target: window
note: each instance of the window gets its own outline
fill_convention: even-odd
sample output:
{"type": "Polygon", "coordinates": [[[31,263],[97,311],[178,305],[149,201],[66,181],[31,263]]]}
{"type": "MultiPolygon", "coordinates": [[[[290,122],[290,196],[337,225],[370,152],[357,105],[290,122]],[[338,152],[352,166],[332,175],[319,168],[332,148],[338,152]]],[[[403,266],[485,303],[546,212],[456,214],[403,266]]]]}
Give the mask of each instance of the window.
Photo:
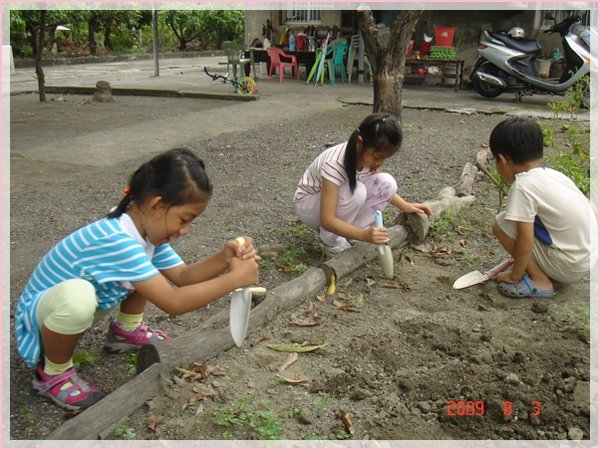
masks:
{"type": "Polygon", "coordinates": [[[299,2],[295,3],[288,3],[284,5],[292,9],[286,9],[281,11],[281,22],[285,24],[295,24],[299,23],[308,24],[319,24],[321,21],[321,9],[315,9],[311,6],[322,6],[324,3],[299,2]]]}

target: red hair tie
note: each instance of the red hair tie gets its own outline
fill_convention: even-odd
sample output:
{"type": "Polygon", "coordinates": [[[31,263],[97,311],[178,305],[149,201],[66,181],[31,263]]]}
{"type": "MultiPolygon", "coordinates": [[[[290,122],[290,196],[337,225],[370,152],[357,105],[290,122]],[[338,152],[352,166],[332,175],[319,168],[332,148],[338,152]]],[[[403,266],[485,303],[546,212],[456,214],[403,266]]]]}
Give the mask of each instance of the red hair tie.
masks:
{"type": "Polygon", "coordinates": [[[131,194],[131,190],[129,186],[127,186],[123,189],[123,193],[127,196],[131,194]]]}

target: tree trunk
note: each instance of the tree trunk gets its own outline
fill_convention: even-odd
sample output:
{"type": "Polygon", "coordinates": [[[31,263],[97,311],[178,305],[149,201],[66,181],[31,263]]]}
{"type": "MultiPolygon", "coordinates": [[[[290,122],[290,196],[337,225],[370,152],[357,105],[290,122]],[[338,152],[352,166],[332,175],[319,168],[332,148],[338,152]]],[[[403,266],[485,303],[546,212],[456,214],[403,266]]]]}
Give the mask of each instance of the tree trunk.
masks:
{"type": "Polygon", "coordinates": [[[113,51],[113,48],[111,40],[112,26],[109,24],[105,23],[104,28],[104,45],[105,49],[113,51]]]}
{"type": "Polygon", "coordinates": [[[95,33],[97,29],[98,23],[98,18],[93,11],[88,22],[88,43],[91,56],[97,56],[97,44],[95,40],[95,33]]]}
{"type": "Polygon", "coordinates": [[[373,73],[374,94],[373,101],[373,112],[387,112],[395,115],[401,120],[401,110],[402,88],[404,80],[404,70],[406,58],[406,51],[415,26],[423,11],[419,10],[397,11],[388,35],[377,28],[372,10],[360,10],[358,14],[358,24],[365,44],[365,48],[373,73]]]}
{"type": "Polygon", "coordinates": [[[29,41],[29,43],[32,49],[32,55],[37,55],[38,39],[38,34],[39,30],[35,24],[30,25],[28,24],[26,28],[26,32],[28,33],[29,41]]]}
{"type": "Polygon", "coordinates": [[[398,68],[394,68],[388,73],[381,71],[373,73],[373,112],[385,112],[394,114],[401,120],[401,111],[402,89],[404,78],[404,62],[401,70],[398,68]]]}
{"type": "Polygon", "coordinates": [[[47,45],[47,49],[50,51],[52,48],[55,42],[55,38],[56,26],[51,26],[48,31],[48,38],[46,43],[47,45]]]}
{"type": "Polygon", "coordinates": [[[38,33],[37,49],[36,54],[35,62],[37,78],[38,78],[38,84],[39,98],[40,102],[46,102],[45,83],[45,76],[42,67],[42,58],[44,50],[44,43],[45,31],[47,16],[47,10],[40,10],[40,25],[38,33]]]}

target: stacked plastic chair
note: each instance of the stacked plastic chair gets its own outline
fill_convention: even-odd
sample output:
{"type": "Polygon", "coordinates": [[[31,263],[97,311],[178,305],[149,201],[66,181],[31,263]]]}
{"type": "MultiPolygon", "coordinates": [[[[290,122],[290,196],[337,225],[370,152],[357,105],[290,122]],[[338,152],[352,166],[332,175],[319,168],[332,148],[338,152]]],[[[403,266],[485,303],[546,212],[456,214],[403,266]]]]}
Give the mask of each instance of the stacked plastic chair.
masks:
{"type": "MultiPolygon", "coordinates": [[[[353,35],[351,38],[349,47],[348,51],[347,64],[347,79],[349,83],[352,78],[352,74],[354,62],[358,56],[359,42],[360,38],[359,35],[353,35]]],[[[370,79],[372,79],[372,69],[365,52],[364,57],[364,63],[368,66],[370,79]]]]}
{"type": "Polygon", "coordinates": [[[339,68],[342,82],[346,82],[345,70],[344,63],[344,57],[348,50],[348,44],[344,41],[336,41],[333,45],[333,53],[332,58],[327,60],[329,76],[331,85],[335,85],[336,72],[339,68]]]}

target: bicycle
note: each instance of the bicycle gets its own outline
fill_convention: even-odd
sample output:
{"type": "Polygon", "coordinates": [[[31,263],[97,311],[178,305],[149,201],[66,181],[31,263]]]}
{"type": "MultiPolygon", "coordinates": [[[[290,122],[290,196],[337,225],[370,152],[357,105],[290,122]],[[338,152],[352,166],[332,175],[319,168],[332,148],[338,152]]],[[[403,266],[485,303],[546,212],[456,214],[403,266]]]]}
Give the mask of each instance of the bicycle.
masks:
{"type": "Polygon", "coordinates": [[[207,67],[204,67],[204,71],[213,81],[220,80],[224,84],[229,83],[233,85],[235,93],[246,95],[254,94],[256,91],[256,82],[251,77],[247,76],[242,77],[237,79],[229,78],[229,73],[222,75],[216,73],[212,74],[208,72],[207,67]]]}

